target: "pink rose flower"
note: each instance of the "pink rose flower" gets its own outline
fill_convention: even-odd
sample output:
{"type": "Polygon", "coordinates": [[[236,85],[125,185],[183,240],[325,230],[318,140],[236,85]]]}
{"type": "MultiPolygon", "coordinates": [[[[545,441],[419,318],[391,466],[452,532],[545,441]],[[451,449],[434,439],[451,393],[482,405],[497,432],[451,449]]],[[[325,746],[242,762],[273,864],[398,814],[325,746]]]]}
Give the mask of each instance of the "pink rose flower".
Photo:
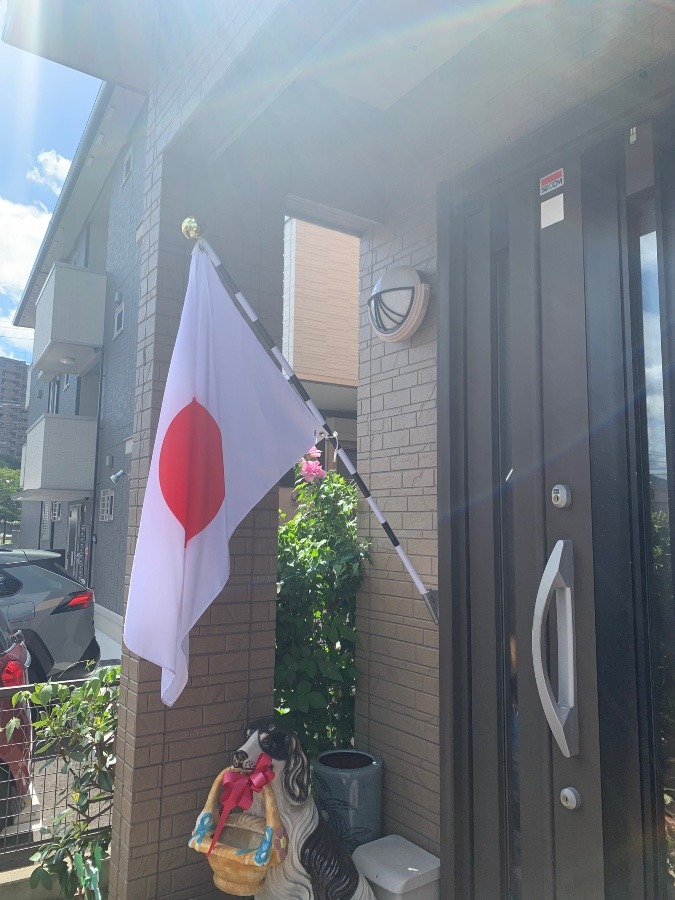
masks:
{"type": "Polygon", "coordinates": [[[316,477],[323,478],[326,474],[318,461],[303,459],[300,464],[300,476],[306,481],[311,483],[316,477]]]}
{"type": "Polygon", "coordinates": [[[320,459],[321,453],[323,451],[319,451],[316,446],[312,446],[308,452],[304,455],[311,460],[316,460],[320,459]]]}

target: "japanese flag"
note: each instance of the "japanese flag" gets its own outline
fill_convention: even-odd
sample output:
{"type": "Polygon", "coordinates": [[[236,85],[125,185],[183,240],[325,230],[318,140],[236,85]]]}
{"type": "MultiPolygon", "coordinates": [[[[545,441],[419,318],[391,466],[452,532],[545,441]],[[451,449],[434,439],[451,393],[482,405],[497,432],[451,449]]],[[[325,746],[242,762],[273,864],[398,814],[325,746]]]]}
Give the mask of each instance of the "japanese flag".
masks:
{"type": "Polygon", "coordinates": [[[316,421],[252,332],[221,283],[207,252],[197,244],[193,252],[187,293],[166,384],[145,495],[133,566],[124,629],[124,642],[130,651],[162,667],[161,698],[169,706],[175,702],[188,680],[189,632],[226,583],[230,572],[228,541],[240,522],[275,484],[314,445],[316,421]]]}

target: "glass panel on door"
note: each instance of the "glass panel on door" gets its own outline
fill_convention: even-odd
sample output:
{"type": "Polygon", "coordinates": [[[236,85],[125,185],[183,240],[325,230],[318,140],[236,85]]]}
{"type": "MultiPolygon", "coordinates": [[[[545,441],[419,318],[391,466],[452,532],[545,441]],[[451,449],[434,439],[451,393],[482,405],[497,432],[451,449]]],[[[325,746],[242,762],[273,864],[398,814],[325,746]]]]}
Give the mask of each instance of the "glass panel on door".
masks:
{"type": "Polygon", "coordinates": [[[669,897],[675,897],[675,615],[671,566],[671,530],[669,517],[667,436],[662,346],[663,338],[658,269],[658,249],[653,195],[634,204],[633,219],[635,230],[634,251],[637,257],[637,269],[633,291],[639,304],[639,320],[642,342],[639,378],[642,386],[641,411],[643,461],[642,470],[646,556],[646,587],[651,650],[651,671],[654,744],[654,804],[656,813],[657,879],[669,897]]]}

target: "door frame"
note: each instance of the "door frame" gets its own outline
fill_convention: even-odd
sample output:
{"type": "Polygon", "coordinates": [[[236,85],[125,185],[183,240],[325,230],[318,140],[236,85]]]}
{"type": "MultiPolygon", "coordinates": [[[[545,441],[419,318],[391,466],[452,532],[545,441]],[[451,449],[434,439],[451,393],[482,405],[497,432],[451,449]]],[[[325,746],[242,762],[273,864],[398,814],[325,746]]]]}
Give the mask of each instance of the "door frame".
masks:
{"type": "MultiPolygon", "coordinates": [[[[533,160],[548,156],[553,148],[565,146],[570,152],[595,151],[609,135],[616,138],[637,122],[660,113],[675,101],[671,79],[675,73],[675,62],[671,59],[656,67],[649,82],[643,85],[625,84],[613,92],[613,104],[606,94],[601,100],[575,111],[534,139],[505,151],[495,159],[463,177],[461,190],[449,182],[438,187],[438,429],[439,589],[441,601],[440,646],[441,895],[467,899],[474,896],[474,858],[471,753],[470,605],[467,591],[468,579],[469,525],[466,508],[468,419],[466,273],[465,268],[463,219],[476,211],[476,198],[485,184],[494,183],[494,171],[500,171],[504,185],[528,168],[533,160]]],[[[611,514],[610,508],[626,501],[626,495],[608,494],[602,483],[603,473],[596,466],[592,472],[592,494],[607,497],[604,514],[611,514]]],[[[592,406],[603,377],[603,357],[598,356],[589,372],[589,400],[592,416],[598,415],[598,406],[592,406]]],[[[618,805],[603,793],[603,813],[619,829],[622,820],[615,814],[618,805]]],[[[599,350],[608,349],[591,317],[589,339],[599,350]]],[[[599,188],[604,216],[611,206],[606,180],[599,188]]],[[[609,443],[608,452],[618,453],[617,434],[603,437],[609,443]]],[[[600,726],[607,737],[609,725],[600,714],[600,726]]],[[[616,271],[625,278],[626,256],[616,271]]],[[[626,875],[631,885],[636,877],[636,869],[626,875]]],[[[609,670],[604,668],[600,677],[604,685],[609,670]]],[[[593,264],[587,269],[594,278],[593,264]]]]}

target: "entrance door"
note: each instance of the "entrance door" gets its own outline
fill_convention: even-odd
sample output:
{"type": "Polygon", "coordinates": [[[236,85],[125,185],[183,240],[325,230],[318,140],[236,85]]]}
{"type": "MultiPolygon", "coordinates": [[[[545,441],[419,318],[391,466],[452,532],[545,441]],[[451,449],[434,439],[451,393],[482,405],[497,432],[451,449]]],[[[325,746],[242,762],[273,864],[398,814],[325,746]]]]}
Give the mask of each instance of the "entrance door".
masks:
{"type": "Polygon", "coordinates": [[[80,526],[82,518],[82,506],[79,504],[70,504],[69,509],[66,562],[66,569],[71,576],[77,578],[78,571],[81,566],[81,556],[79,544],[80,526]]]}
{"type": "Polygon", "coordinates": [[[665,117],[595,145],[550,157],[514,181],[454,202],[449,231],[439,225],[439,243],[447,249],[448,318],[440,316],[439,369],[449,369],[449,391],[439,394],[440,443],[446,438],[450,457],[438,491],[447,514],[440,533],[450,552],[441,554],[440,582],[452,599],[443,627],[452,713],[442,738],[450,743],[446,792],[453,800],[443,829],[457,897],[576,900],[675,897],[675,618],[670,560],[670,524],[673,507],[675,368],[675,161],[672,121],[665,117]]]}

